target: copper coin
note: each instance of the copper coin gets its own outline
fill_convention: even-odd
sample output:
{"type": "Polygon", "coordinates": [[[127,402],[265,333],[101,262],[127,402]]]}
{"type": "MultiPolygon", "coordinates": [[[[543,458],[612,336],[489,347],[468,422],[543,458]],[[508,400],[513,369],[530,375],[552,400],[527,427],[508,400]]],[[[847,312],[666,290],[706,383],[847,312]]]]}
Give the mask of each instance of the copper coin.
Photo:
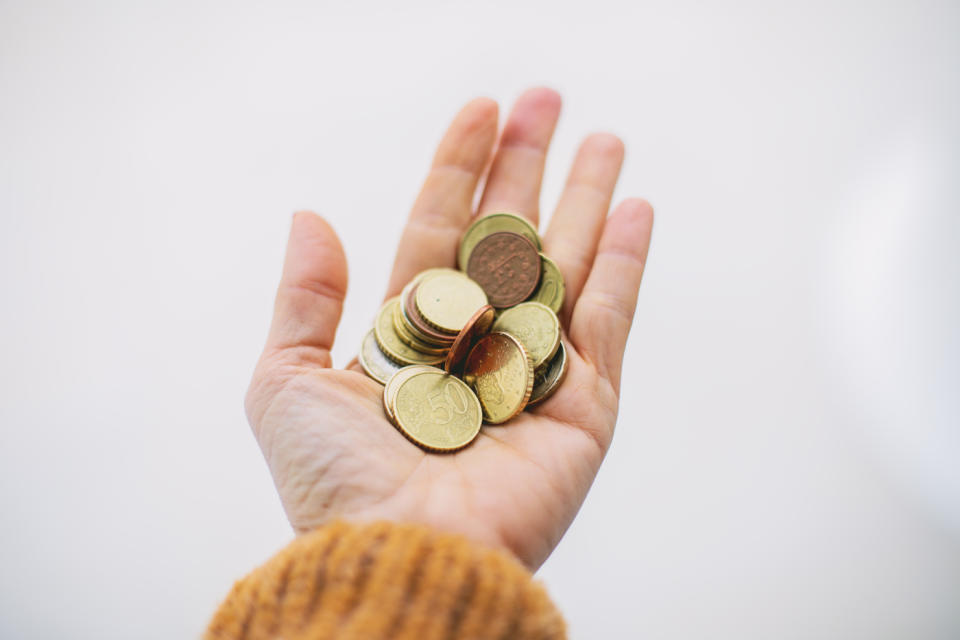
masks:
{"type": "Polygon", "coordinates": [[[475,340],[480,336],[488,332],[495,318],[494,308],[488,304],[476,311],[457,336],[447,355],[444,365],[446,371],[455,375],[460,375],[463,364],[472,347],[475,340]]]}
{"type": "Polygon", "coordinates": [[[450,345],[455,339],[457,334],[450,334],[442,332],[430,326],[420,315],[415,303],[416,293],[419,286],[419,281],[410,286],[403,303],[404,307],[403,309],[405,318],[409,320],[412,326],[421,336],[430,342],[441,345],[450,345]]]}
{"type": "Polygon", "coordinates": [[[484,238],[475,246],[470,254],[467,269],[467,275],[479,284],[487,295],[489,303],[496,308],[510,307],[527,299],[533,292],[539,283],[542,265],[539,253],[532,242],[520,234],[505,231],[491,234],[484,238]]]}

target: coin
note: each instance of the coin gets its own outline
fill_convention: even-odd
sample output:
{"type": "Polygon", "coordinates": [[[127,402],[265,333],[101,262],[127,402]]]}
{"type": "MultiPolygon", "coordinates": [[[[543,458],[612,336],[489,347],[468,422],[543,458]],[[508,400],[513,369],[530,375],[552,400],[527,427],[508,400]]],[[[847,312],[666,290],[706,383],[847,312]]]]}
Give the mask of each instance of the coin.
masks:
{"type": "Polygon", "coordinates": [[[477,398],[463,381],[438,369],[414,372],[397,384],[392,404],[396,424],[403,434],[421,447],[436,451],[453,451],[468,445],[479,433],[482,420],[481,406],[477,398]]]}
{"type": "Polygon", "coordinates": [[[374,329],[370,329],[363,340],[358,357],[361,366],[368,376],[380,383],[385,385],[394,373],[400,369],[399,365],[392,361],[382,352],[377,343],[374,329]]]}
{"type": "Polygon", "coordinates": [[[565,281],[557,265],[545,254],[541,253],[541,277],[537,288],[533,293],[529,300],[540,302],[551,308],[556,313],[560,313],[565,295],[565,281]]]}
{"type": "Polygon", "coordinates": [[[487,332],[494,321],[495,315],[493,307],[488,304],[476,311],[458,335],[448,353],[444,365],[445,370],[458,376],[461,372],[462,365],[466,358],[476,339],[487,332]]]}
{"type": "Polygon", "coordinates": [[[532,405],[545,400],[551,396],[559,387],[565,377],[567,370],[567,363],[566,350],[561,340],[561,342],[554,357],[545,366],[541,376],[535,376],[535,380],[528,406],[532,405]]]}
{"type": "Polygon", "coordinates": [[[426,365],[411,365],[399,369],[388,381],[385,385],[383,395],[383,402],[384,410],[391,422],[395,423],[396,419],[392,409],[392,405],[398,385],[405,380],[411,375],[420,371],[436,371],[436,368],[426,365]]]}
{"type": "Polygon", "coordinates": [[[377,317],[374,329],[378,345],[386,356],[399,364],[405,365],[422,364],[438,364],[444,360],[444,356],[436,354],[426,354],[419,352],[402,341],[397,335],[393,322],[393,314],[394,306],[399,304],[399,297],[394,297],[387,301],[381,309],[377,317]]]}
{"type": "Polygon", "coordinates": [[[416,308],[415,299],[416,290],[422,280],[433,274],[454,271],[447,268],[431,268],[417,274],[404,288],[401,294],[401,314],[409,330],[422,341],[438,346],[449,347],[456,335],[440,331],[430,326],[420,315],[416,308]]]}
{"type": "Polygon", "coordinates": [[[415,296],[416,309],[427,323],[436,329],[455,335],[459,333],[477,309],[487,304],[487,298],[482,288],[462,273],[452,270],[431,274],[423,278],[417,288],[415,296]]]}
{"type": "Polygon", "coordinates": [[[458,265],[461,270],[466,270],[471,252],[478,242],[489,234],[500,231],[509,231],[523,235],[535,245],[538,251],[541,249],[541,243],[535,227],[527,220],[521,216],[504,212],[499,212],[482,216],[476,219],[465,232],[461,239],[458,254],[458,265]]]}
{"type": "Polygon", "coordinates": [[[496,232],[485,237],[476,244],[470,256],[466,272],[468,276],[479,284],[486,294],[491,305],[498,308],[510,307],[527,299],[537,287],[541,273],[541,259],[537,248],[524,236],[511,232],[496,232]]]}
{"type": "Polygon", "coordinates": [[[403,291],[401,295],[401,312],[408,329],[423,341],[432,344],[442,346],[449,346],[455,338],[456,334],[442,332],[430,326],[422,317],[416,306],[415,299],[419,281],[416,277],[403,291]]]}
{"type": "Polygon", "coordinates": [[[484,420],[497,425],[508,420],[524,409],[531,394],[534,376],[533,364],[522,344],[508,333],[494,332],[483,336],[470,351],[464,366],[464,380],[473,390],[482,408],[484,420]]]}
{"type": "Polygon", "coordinates": [[[564,280],[556,264],[540,251],[540,240],[533,225],[515,214],[497,213],[476,220],[461,239],[457,262],[465,272],[447,268],[433,268],[420,272],[406,284],[400,295],[385,302],[361,346],[359,361],[365,373],[384,385],[382,399],[385,415],[403,435],[426,451],[454,451],[469,444],[478,435],[483,420],[496,425],[508,421],[530,404],[545,400],[560,386],[568,367],[565,347],[560,343],[560,325],[556,315],[562,307],[565,293],[564,280]]]}
{"type": "Polygon", "coordinates": [[[500,313],[493,325],[492,330],[506,332],[517,338],[530,354],[535,369],[538,369],[552,358],[556,352],[560,343],[560,327],[558,318],[551,308],[539,302],[523,302],[500,313]]]}
{"type": "Polygon", "coordinates": [[[421,353],[435,355],[445,355],[447,351],[447,347],[439,346],[426,342],[413,332],[401,310],[403,306],[401,303],[393,306],[393,325],[398,338],[406,344],[421,353]]]}

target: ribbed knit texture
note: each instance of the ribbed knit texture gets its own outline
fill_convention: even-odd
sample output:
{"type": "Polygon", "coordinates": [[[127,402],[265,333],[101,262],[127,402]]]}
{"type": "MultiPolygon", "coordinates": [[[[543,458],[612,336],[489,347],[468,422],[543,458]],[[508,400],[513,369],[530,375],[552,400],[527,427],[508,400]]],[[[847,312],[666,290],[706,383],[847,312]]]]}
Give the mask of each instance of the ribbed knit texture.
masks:
{"type": "Polygon", "coordinates": [[[420,526],[382,522],[364,525],[335,522],[296,539],[264,565],[236,583],[210,624],[205,637],[209,640],[250,640],[273,639],[293,640],[358,639],[425,640],[535,639],[550,640],[566,638],[564,622],[544,590],[523,566],[505,552],[478,546],[460,536],[438,533],[420,526]]]}

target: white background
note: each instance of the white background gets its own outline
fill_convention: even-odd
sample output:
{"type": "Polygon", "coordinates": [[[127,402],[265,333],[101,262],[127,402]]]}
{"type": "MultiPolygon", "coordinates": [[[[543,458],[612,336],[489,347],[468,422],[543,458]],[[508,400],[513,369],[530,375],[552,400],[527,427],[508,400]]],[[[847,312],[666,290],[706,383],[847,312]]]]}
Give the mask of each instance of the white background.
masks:
{"type": "Polygon", "coordinates": [[[544,184],[544,210],[551,210],[578,140],[591,130],[614,130],[629,149],[617,198],[644,195],[657,209],[653,246],[627,356],[621,417],[612,450],[581,513],[540,574],[566,615],[574,638],[913,639],[960,638],[960,267],[955,248],[960,235],[960,6],[955,2],[637,2],[580,4],[493,2],[375,3],[57,3],[0,2],[0,607],[0,638],[172,638],[197,636],[233,581],[292,538],[268,474],[242,413],[242,395],[265,333],[291,211],[311,207],[327,216],[341,234],[351,264],[351,288],[334,358],[342,365],[352,354],[380,301],[398,233],[442,131],[460,103],[482,94],[508,104],[525,87],[542,83],[560,89],[566,100],[544,184]]]}

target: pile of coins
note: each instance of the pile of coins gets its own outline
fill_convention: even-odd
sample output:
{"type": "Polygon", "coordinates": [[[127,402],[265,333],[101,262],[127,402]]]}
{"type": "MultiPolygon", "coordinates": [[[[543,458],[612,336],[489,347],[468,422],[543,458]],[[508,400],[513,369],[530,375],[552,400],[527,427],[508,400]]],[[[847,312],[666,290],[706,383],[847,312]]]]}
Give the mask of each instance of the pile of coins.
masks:
{"type": "Polygon", "coordinates": [[[464,233],[458,251],[458,269],[432,268],[417,274],[398,296],[386,301],[363,341],[358,361],[371,378],[384,385],[383,404],[386,415],[406,437],[422,448],[433,451],[454,451],[467,445],[478,435],[482,422],[501,425],[529,406],[548,398],[559,387],[568,366],[558,318],[565,292],[564,280],[556,264],[542,253],[541,241],[534,227],[522,217],[509,213],[495,213],[477,219],[464,233]]]}

